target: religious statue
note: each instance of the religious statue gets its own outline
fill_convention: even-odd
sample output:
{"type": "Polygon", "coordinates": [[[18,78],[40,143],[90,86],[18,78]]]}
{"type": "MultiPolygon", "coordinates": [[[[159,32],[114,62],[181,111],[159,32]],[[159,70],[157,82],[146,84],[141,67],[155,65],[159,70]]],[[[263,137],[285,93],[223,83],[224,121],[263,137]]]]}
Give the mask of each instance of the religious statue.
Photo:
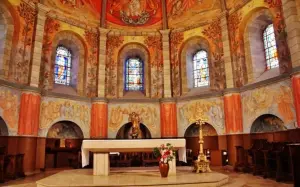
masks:
{"type": "Polygon", "coordinates": [[[133,140],[134,139],[142,138],[142,136],[140,126],[140,118],[138,114],[134,112],[132,112],[129,116],[129,120],[132,124],[131,132],[130,134],[133,140]]]}

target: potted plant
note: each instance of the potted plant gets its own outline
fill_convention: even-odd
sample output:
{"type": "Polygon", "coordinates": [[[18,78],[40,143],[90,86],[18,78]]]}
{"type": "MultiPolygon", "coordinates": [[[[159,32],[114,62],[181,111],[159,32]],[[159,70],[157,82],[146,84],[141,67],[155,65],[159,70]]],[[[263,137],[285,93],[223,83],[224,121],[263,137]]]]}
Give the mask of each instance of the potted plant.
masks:
{"type": "Polygon", "coordinates": [[[159,168],[161,175],[161,177],[166,177],[168,176],[169,168],[169,161],[173,161],[171,160],[175,159],[175,151],[173,150],[173,146],[169,143],[168,143],[165,145],[163,144],[159,147],[154,148],[154,156],[158,159],[159,163],[159,168]]]}

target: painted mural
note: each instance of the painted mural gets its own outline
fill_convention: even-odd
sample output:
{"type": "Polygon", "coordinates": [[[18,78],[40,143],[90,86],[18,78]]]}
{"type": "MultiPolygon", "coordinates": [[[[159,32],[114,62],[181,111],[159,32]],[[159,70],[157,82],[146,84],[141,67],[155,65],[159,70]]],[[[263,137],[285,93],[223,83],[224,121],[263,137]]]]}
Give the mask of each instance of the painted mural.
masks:
{"type": "Polygon", "coordinates": [[[120,28],[140,27],[146,28],[151,26],[151,29],[160,29],[162,25],[162,8],[161,10],[162,5],[160,0],[107,0],[106,14],[107,26],[110,28],[120,28]]]}
{"type": "Polygon", "coordinates": [[[108,125],[108,138],[115,138],[118,131],[123,125],[129,123],[128,118],[130,113],[134,112],[138,114],[141,120],[141,123],[145,125],[150,131],[152,137],[155,138],[160,137],[160,118],[159,109],[160,107],[158,103],[156,104],[152,103],[142,104],[113,104],[113,103],[109,105],[108,120],[109,120],[108,125]]]}
{"type": "Polygon", "coordinates": [[[271,114],[279,117],[284,122],[284,126],[289,129],[295,128],[295,108],[294,108],[291,84],[289,80],[277,83],[264,87],[246,91],[241,94],[242,99],[243,117],[243,127],[245,133],[249,133],[251,126],[255,120],[255,119],[264,114],[271,114]]]}
{"type": "MultiPolygon", "coordinates": [[[[196,125],[196,123],[194,123],[190,125],[187,129],[184,134],[184,137],[199,137],[199,125],[196,125]]],[[[204,136],[216,136],[218,135],[216,131],[213,126],[207,123],[206,123],[202,125],[203,135],[204,136]]]]}
{"type": "Polygon", "coordinates": [[[199,25],[199,22],[203,24],[204,23],[213,19],[217,18],[217,17],[221,12],[221,5],[220,1],[216,0],[205,1],[203,0],[167,0],[167,10],[168,24],[169,28],[186,27],[199,25]]]}
{"type": "Polygon", "coordinates": [[[222,98],[212,98],[210,99],[205,99],[190,101],[183,102],[179,102],[177,105],[177,111],[178,131],[178,135],[179,137],[183,137],[185,132],[190,125],[200,118],[205,119],[208,123],[212,125],[217,132],[218,135],[221,135],[225,133],[225,129],[223,109],[224,106],[222,98]]]}
{"type": "Polygon", "coordinates": [[[67,100],[63,99],[59,99],[44,97],[41,104],[40,115],[40,119],[39,136],[45,137],[47,133],[49,128],[55,123],[61,121],[70,121],[75,123],[80,127],[83,132],[85,138],[89,137],[90,123],[90,109],[91,107],[89,103],[77,101],[67,100]]]}
{"type": "Polygon", "coordinates": [[[251,127],[250,133],[256,133],[269,132],[273,132],[285,130],[287,129],[282,120],[276,116],[269,114],[265,114],[263,115],[258,117],[253,123],[251,127]]]}
{"type": "Polygon", "coordinates": [[[98,0],[44,0],[44,2],[43,2],[46,6],[50,7],[52,12],[54,12],[62,14],[67,17],[75,19],[80,22],[85,23],[90,25],[91,23],[96,24],[98,25],[100,21],[101,11],[102,1],[98,0]]]}
{"type": "Polygon", "coordinates": [[[72,122],[68,121],[61,121],[59,122],[58,122],[53,125],[52,125],[47,134],[47,138],[51,138],[68,139],[82,139],[84,138],[83,133],[80,128],[79,126],[72,122]]]}
{"type": "Polygon", "coordinates": [[[0,115],[3,119],[6,124],[10,135],[15,135],[17,134],[18,126],[19,112],[20,94],[18,91],[14,91],[13,89],[2,87],[0,87],[0,115]]]}

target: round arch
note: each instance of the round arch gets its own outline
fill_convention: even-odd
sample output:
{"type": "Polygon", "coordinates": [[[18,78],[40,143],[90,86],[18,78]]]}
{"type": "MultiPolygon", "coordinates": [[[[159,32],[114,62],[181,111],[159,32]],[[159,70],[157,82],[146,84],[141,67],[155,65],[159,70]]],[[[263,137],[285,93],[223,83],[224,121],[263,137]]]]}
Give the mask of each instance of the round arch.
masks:
{"type": "MultiPolygon", "coordinates": [[[[130,134],[131,129],[132,125],[132,123],[130,122],[128,123],[127,123],[121,126],[116,135],[116,139],[131,139],[130,134]]],[[[142,135],[142,138],[145,139],[150,139],[152,138],[151,133],[149,129],[144,124],[140,123],[140,127],[142,135]]]]}
{"type": "Polygon", "coordinates": [[[150,54],[147,48],[147,47],[142,44],[138,43],[128,43],[121,48],[118,55],[118,71],[117,76],[118,84],[117,82],[118,88],[118,96],[120,97],[124,96],[124,80],[125,82],[124,75],[125,77],[124,72],[125,62],[128,58],[133,57],[140,57],[144,64],[144,93],[146,97],[150,97],[151,93],[150,92],[150,82],[151,78],[150,67],[150,54]]]}
{"type": "MultiPolygon", "coordinates": [[[[80,95],[84,95],[85,81],[86,77],[85,79],[86,70],[85,63],[87,51],[87,47],[84,42],[84,41],[81,36],[76,33],[72,31],[67,30],[63,30],[63,31],[58,32],[55,36],[52,43],[51,64],[55,64],[56,50],[58,46],[63,46],[70,50],[72,54],[72,66],[71,70],[72,74],[71,78],[71,82],[70,86],[74,88],[76,90],[76,94],[80,95]]],[[[49,87],[50,89],[55,88],[54,83],[54,70],[52,67],[49,72],[50,72],[49,80],[49,87]]]]}
{"type": "Polygon", "coordinates": [[[269,132],[273,132],[287,130],[287,128],[284,124],[283,120],[278,117],[278,116],[271,114],[263,114],[255,119],[251,126],[250,133],[258,133],[269,132]]]}
{"type": "Polygon", "coordinates": [[[3,118],[0,116],[0,136],[8,136],[9,134],[8,126],[7,125],[3,118]]]}
{"type": "MultiPolygon", "coordinates": [[[[209,67],[212,67],[212,60],[210,44],[206,38],[199,36],[194,36],[185,41],[181,46],[179,60],[180,58],[181,75],[180,73],[181,81],[182,94],[185,94],[189,92],[189,90],[193,89],[193,57],[196,52],[201,50],[205,50],[207,52],[208,56],[208,63],[209,67]]],[[[209,85],[212,85],[212,81],[211,76],[210,77],[209,85]]],[[[209,68],[209,75],[212,75],[211,71],[212,69],[213,68],[209,68]]]]}
{"type": "MultiPolygon", "coordinates": [[[[192,123],[194,124],[189,125],[184,134],[184,137],[199,137],[199,125],[196,124],[196,123],[192,123]]],[[[218,134],[216,130],[211,124],[207,123],[205,123],[202,128],[203,128],[203,136],[217,136],[218,134]]]]}
{"type": "Polygon", "coordinates": [[[83,131],[82,130],[79,125],[71,121],[60,121],[55,123],[49,128],[49,129],[46,136],[47,138],[51,138],[68,139],[83,139],[84,137],[83,131]]]}

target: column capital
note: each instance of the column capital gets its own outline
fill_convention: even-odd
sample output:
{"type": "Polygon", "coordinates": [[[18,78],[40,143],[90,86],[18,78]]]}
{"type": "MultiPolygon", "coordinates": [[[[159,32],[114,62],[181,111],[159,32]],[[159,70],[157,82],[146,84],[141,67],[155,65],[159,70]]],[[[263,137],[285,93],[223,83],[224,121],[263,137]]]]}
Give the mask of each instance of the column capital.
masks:
{"type": "Polygon", "coordinates": [[[162,30],[158,31],[163,35],[161,36],[169,36],[171,29],[167,29],[166,30],[162,30]]]}
{"type": "Polygon", "coordinates": [[[99,103],[108,103],[108,100],[106,98],[102,97],[95,97],[91,99],[92,104],[99,103]]]}
{"type": "Polygon", "coordinates": [[[21,88],[21,93],[25,93],[37,95],[41,95],[41,89],[37,87],[27,86],[25,86],[21,88]]]}
{"type": "Polygon", "coordinates": [[[38,14],[47,14],[50,10],[51,12],[51,8],[48,7],[40,3],[37,3],[36,5],[36,9],[38,12],[38,14]]]}
{"type": "Polygon", "coordinates": [[[104,34],[102,35],[107,35],[110,31],[110,29],[102,28],[104,27],[99,27],[98,29],[100,33],[100,35],[104,34]]]}
{"type": "Polygon", "coordinates": [[[238,88],[228,88],[223,91],[223,95],[226,96],[236,94],[240,94],[240,89],[238,88]]]}
{"type": "Polygon", "coordinates": [[[176,98],[162,98],[158,101],[162,104],[163,103],[176,103],[177,102],[176,98]]]}

